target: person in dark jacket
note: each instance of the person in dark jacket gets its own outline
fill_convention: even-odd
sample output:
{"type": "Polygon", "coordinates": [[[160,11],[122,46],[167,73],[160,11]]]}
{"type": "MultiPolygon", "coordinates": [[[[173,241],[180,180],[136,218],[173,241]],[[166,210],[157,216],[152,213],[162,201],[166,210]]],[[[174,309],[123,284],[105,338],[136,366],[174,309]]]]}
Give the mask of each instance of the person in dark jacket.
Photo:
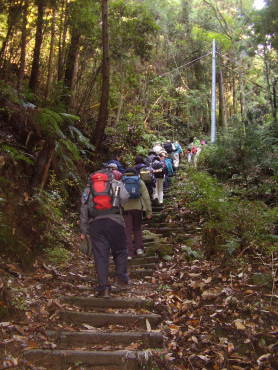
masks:
{"type": "Polygon", "coordinates": [[[154,176],[152,171],[151,164],[149,165],[147,165],[143,157],[141,156],[137,156],[135,159],[135,164],[134,168],[135,168],[138,174],[140,174],[140,171],[144,171],[150,172],[151,180],[150,178],[149,181],[145,181],[144,176],[142,172],[141,179],[144,181],[149,193],[150,197],[152,198],[156,182],[155,176],[154,176]]]}
{"type": "Polygon", "coordinates": [[[145,159],[144,162],[145,162],[147,166],[151,166],[152,163],[154,159],[157,155],[154,151],[149,151],[148,155],[145,159]]]}
{"type": "Polygon", "coordinates": [[[113,163],[117,165],[118,172],[119,171],[123,174],[125,172],[125,168],[121,162],[120,161],[120,155],[116,155],[115,158],[116,159],[112,159],[107,162],[107,164],[110,164],[113,163]]]}
{"type": "MultiPolygon", "coordinates": [[[[151,202],[145,183],[140,179],[140,197],[135,199],[130,198],[123,206],[124,210],[124,218],[126,226],[126,232],[128,252],[129,259],[136,255],[140,255],[144,253],[143,239],[142,234],[142,220],[143,212],[146,212],[146,219],[151,219],[152,215],[152,211],[151,202]]],[[[137,171],[133,168],[128,168],[125,173],[125,176],[132,176],[137,175],[137,171]]]]}
{"type": "Polygon", "coordinates": [[[116,272],[118,280],[118,285],[121,287],[128,287],[127,259],[128,255],[126,238],[125,223],[122,215],[121,214],[121,207],[129,200],[129,195],[125,188],[124,184],[120,181],[113,179],[111,184],[114,194],[118,189],[119,193],[119,201],[118,212],[114,209],[109,213],[105,213],[92,217],[89,212],[89,204],[91,189],[88,184],[82,195],[81,204],[80,226],[81,232],[81,240],[85,240],[88,234],[93,245],[93,252],[97,276],[98,284],[96,288],[96,297],[109,297],[111,288],[108,279],[109,254],[111,250],[116,267],[116,272]]]}

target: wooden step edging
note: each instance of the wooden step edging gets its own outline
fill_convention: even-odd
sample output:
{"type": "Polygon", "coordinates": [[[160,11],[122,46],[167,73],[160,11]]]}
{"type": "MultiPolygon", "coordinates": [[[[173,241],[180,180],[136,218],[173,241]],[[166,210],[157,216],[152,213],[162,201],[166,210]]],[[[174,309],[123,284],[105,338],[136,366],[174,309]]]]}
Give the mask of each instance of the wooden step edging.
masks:
{"type": "Polygon", "coordinates": [[[159,332],[137,332],[133,331],[127,332],[104,332],[87,330],[85,331],[76,331],[72,332],[66,331],[56,331],[50,330],[45,333],[51,340],[55,340],[58,345],[66,346],[70,346],[78,344],[79,345],[104,345],[102,344],[111,345],[129,345],[135,342],[141,342],[145,348],[161,348],[163,345],[163,335],[159,332]]]}
{"type": "Polygon", "coordinates": [[[147,314],[111,313],[93,313],[70,311],[62,311],[58,313],[62,321],[78,324],[82,323],[91,325],[95,327],[102,327],[108,325],[136,326],[141,328],[146,329],[146,319],[152,328],[157,326],[161,320],[161,316],[157,314],[147,314]]]}
{"type": "Polygon", "coordinates": [[[147,363],[151,356],[151,351],[131,351],[127,350],[111,351],[92,351],[70,350],[53,350],[33,349],[24,351],[24,357],[36,364],[47,364],[47,366],[55,366],[55,369],[62,369],[62,366],[69,364],[76,364],[74,363],[98,366],[115,366],[122,370],[127,369],[138,369],[138,362],[147,363]]]}
{"type": "Polygon", "coordinates": [[[136,256],[130,260],[128,262],[129,265],[135,265],[145,263],[149,264],[150,263],[155,263],[159,262],[159,257],[157,256],[145,256],[139,255],[141,256],[136,256]]]}
{"type": "Polygon", "coordinates": [[[154,302],[150,300],[145,300],[136,298],[114,297],[108,298],[110,299],[104,298],[90,297],[68,296],[64,296],[59,299],[63,302],[67,303],[84,308],[104,308],[102,309],[109,308],[139,308],[152,309],[154,306],[154,302]]]}

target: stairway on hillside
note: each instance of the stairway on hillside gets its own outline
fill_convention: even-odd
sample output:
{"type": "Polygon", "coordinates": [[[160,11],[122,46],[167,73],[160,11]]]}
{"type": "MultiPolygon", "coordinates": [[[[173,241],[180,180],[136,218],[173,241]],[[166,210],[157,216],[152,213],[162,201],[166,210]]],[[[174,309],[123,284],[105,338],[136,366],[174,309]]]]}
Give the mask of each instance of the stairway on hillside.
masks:
{"type": "MultiPolygon", "coordinates": [[[[159,241],[155,236],[168,236],[173,232],[182,232],[180,227],[163,222],[168,210],[158,206],[153,208],[153,219],[144,224],[144,230],[151,231],[150,237],[147,232],[144,237],[146,255],[136,257],[129,262],[129,269],[132,285],[128,291],[112,294],[110,298],[96,298],[90,295],[92,290],[76,288],[77,295],[60,297],[60,301],[66,304],[67,309],[59,311],[59,325],[54,329],[48,330],[46,334],[54,349],[32,349],[24,351],[24,357],[33,364],[52,370],[59,369],[94,369],[99,370],[128,369],[159,369],[153,362],[153,352],[162,352],[164,345],[163,335],[159,330],[159,326],[162,320],[161,316],[155,313],[155,303],[147,297],[159,287],[152,282],[152,275],[159,264],[160,258],[157,252],[159,241]]],[[[169,242],[164,241],[163,243],[169,246],[169,242]]],[[[113,275],[113,268],[110,273],[113,275]]]]}

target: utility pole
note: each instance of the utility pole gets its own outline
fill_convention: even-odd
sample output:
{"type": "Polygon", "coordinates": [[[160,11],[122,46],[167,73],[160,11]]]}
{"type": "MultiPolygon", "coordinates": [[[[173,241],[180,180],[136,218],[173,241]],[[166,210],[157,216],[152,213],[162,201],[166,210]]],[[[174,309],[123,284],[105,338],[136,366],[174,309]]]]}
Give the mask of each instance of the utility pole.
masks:
{"type": "Polygon", "coordinates": [[[211,107],[211,143],[215,143],[216,139],[216,46],[215,39],[213,39],[212,46],[212,88],[211,107]]]}

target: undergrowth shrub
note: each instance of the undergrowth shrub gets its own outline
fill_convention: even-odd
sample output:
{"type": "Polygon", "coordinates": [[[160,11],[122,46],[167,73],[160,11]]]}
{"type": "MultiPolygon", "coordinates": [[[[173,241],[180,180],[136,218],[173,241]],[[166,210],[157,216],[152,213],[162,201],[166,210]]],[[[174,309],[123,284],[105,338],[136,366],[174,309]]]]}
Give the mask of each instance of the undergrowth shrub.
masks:
{"type": "Polygon", "coordinates": [[[248,125],[246,128],[241,125],[235,128],[231,128],[223,134],[218,136],[217,144],[208,146],[201,154],[199,163],[212,174],[223,180],[230,179],[237,175],[241,175],[247,177],[266,174],[272,176],[278,175],[278,165],[277,161],[278,145],[278,132],[277,125],[264,126],[248,125]]]}
{"type": "Polygon", "coordinates": [[[70,244],[71,236],[71,226],[64,220],[63,215],[64,201],[56,192],[42,192],[32,197],[20,198],[14,196],[14,192],[7,192],[4,199],[0,204],[0,232],[1,254],[10,257],[27,266],[32,263],[33,259],[45,249],[50,248],[54,245],[58,248],[62,248],[66,245],[70,244]]]}
{"type": "Polygon", "coordinates": [[[207,255],[210,255],[218,251],[223,251],[228,254],[242,253],[247,249],[252,251],[257,250],[264,253],[270,253],[278,250],[277,237],[275,227],[278,221],[278,208],[269,208],[263,202],[242,200],[237,197],[230,197],[224,187],[208,174],[204,172],[197,172],[193,169],[188,172],[188,175],[184,183],[175,185],[179,188],[179,196],[185,203],[187,207],[197,214],[203,220],[202,235],[203,244],[207,255]]]}
{"type": "Polygon", "coordinates": [[[67,264],[70,260],[71,256],[70,252],[66,249],[62,247],[58,247],[57,246],[50,248],[46,249],[46,255],[49,262],[55,265],[63,265],[67,264]]]}

